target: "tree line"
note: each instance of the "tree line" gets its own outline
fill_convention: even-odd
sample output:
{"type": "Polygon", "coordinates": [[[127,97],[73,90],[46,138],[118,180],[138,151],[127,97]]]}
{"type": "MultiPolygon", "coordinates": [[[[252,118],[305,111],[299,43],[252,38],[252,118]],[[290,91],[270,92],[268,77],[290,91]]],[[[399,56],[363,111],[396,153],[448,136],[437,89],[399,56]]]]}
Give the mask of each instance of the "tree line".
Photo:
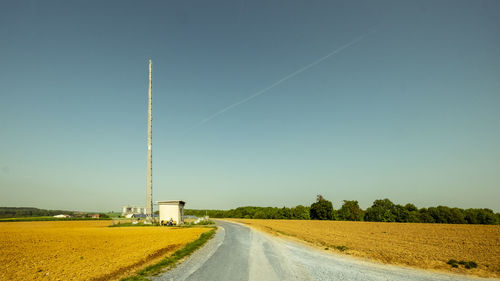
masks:
{"type": "Polygon", "coordinates": [[[51,216],[63,214],[73,215],[74,213],[70,211],[60,210],[51,210],[41,209],[29,207],[0,207],[0,218],[4,218],[27,217],[32,217],[51,216]]]}
{"type": "MultiPolygon", "coordinates": [[[[69,215],[73,217],[88,217],[95,213],[81,212],[62,210],[53,210],[41,209],[30,207],[0,207],[0,218],[11,218],[32,217],[36,217],[53,216],[61,214],[65,214],[69,215]]],[[[104,213],[99,213],[100,218],[107,218],[109,216],[104,213]]]]}
{"type": "Polygon", "coordinates": [[[203,216],[207,215],[213,218],[236,218],[259,219],[287,219],[312,220],[366,221],[379,222],[397,222],[430,223],[469,224],[500,224],[500,213],[494,213],[491,209],[483,208],[473,208],[465,209],[442,206],[423,208],[418,208],[413,204],[409,203],[405,205],[395,204],[388,199],[379,199],[374,201],[371,207],[364,210],[359,207],[358,201],[352,200],[344,200],[342,206],[338,209],[334,209],[332,202],[326,199],[322,196],[318,195],[316,201],[310,206],[299,205],[291,208],[285,207],[281,208],[273,207],[258,207],[250,206],[227,210],[203,210],[187,209],[184,211],[185,215],[203,216]]]}

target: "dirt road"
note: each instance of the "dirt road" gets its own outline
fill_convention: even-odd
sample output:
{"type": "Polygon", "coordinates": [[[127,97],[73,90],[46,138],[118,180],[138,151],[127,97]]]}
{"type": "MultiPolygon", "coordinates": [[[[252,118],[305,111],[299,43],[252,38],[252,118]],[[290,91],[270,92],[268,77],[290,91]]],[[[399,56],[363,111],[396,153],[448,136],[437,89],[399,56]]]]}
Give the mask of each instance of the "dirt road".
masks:
{"type": "Polygon", "coordinates": [[[398,280],[420,281],[429,280],[487,280],[471,277],[436,273],[366,262],[339,255],[323,252],[297,243],[267,235],[245,226],[224,221],[217,221],[219,230],[215,238],[180,265],[167,273],[153,279],[157,281],[220,281],[229,280],[233,281],[298,280],[398,280]]]}

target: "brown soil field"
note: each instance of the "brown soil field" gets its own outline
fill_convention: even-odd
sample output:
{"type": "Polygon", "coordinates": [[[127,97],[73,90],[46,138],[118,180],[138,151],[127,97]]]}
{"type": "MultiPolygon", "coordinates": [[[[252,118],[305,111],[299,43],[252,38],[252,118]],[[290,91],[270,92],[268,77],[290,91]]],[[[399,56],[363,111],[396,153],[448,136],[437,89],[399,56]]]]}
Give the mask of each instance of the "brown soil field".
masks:
{"type": "Polygon", "coordinates": [[[466,225],[368,222],[334,221],[282,220],[230,219],[228,220],[243,223],[260,230],[273,234],[299,240],[335,252],[378,261],[384,263],[415,267],[423,269],[474,275],[484,277],[500,277],[500,225],[466,225]],[[475,261],[479,267],[472,269],[465,269],[462,265],[455,269],[445,263],[451,259],[469,261],[475,261]],[[342,250],[342,245],[347,248],[342,250]]]}
{"type": "Polygon", "coordinates": [[[112,221],[43,221],[39,222],[6,222],[0,223],[0,280],[117,280],[128,275],[132,274],[148,265],[155,263],[198,238],[202,233],[210,230],[209,228],[141,227],[108,227],[112,221]]]}

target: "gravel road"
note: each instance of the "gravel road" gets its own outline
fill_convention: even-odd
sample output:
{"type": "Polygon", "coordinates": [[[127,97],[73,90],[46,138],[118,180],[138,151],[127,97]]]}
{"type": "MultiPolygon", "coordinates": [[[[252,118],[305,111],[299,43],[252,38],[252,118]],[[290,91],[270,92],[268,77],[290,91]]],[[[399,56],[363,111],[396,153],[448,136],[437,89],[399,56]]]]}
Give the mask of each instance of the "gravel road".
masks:
{"type": "Polygon", "coordinates": [[[152,280],[159,281],[238,281],[311,280],[406,280],[413,281],[436,280],[487,280],[478,278],[443,274],[367,262],[340,255],[328,253],[297,243],[268,235],[239,224],[222,221],[217,221],[219,230],[214,238],[189,258],[177,267],[152,280]]]}

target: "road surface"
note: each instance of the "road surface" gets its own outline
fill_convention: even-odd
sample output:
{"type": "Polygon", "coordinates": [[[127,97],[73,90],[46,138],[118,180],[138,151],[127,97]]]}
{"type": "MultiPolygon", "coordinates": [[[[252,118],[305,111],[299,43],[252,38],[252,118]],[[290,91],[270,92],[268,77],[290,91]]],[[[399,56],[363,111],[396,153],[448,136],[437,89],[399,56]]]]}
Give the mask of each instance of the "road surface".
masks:
{"type": "Polygon", "coordinates": [[[177,267],[152,280],[159,281],[240,281],[325,280],[382,280],[386,281],[395,280],[423,281],[428,280],[455,280],[459,281],[484,279],[447,274],[443,274],[367,262],[344,256],[328,253],[297,243],[268,235],[239,224],[222,221],[217,221],[219,229],[215,237],[199,250],[177,267]]]}

